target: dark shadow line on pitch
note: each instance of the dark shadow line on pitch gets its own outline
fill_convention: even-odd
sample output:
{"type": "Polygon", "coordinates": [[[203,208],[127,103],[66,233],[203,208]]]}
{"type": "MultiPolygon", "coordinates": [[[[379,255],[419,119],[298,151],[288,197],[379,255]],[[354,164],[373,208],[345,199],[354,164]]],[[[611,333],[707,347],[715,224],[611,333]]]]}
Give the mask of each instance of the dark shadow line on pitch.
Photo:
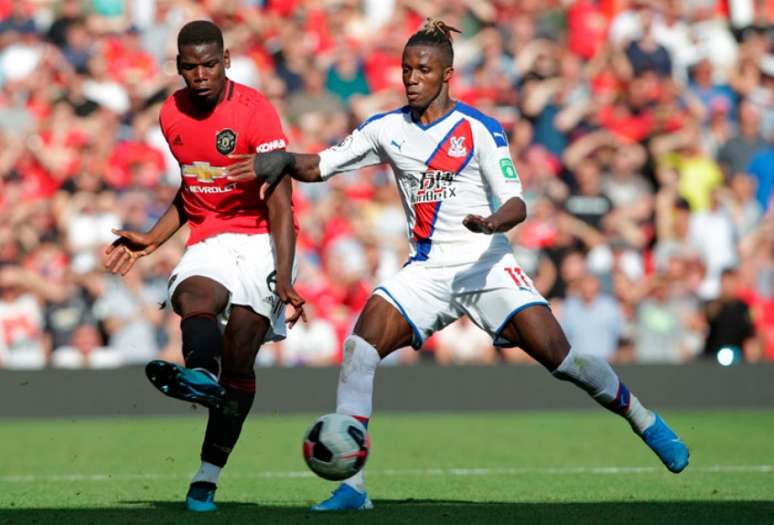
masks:
{"type": "Polygon", "coordinates": [[[267,504],[223,501],[217,503],[219,510],[215,513],[198,514],[185,511],[182,501],[138,500],[122,500],[119,507],[95,508],[0,508],[0,525],[41,524],[87,524],[102,525],[106,523],[148,524],[207,523],[245,523],[258,521],[264,523],[312,523],[316,524],[339,523],[367,524],[376,523],[437,523],[469,525],[473,524],[504,523],[626,523],[737,524],[771,523],[774,515],[774,501],[671,501],[559,502],[545,503],[452,500],[446,499],[375,499],[375,510],[370,512],[330,513],[312,513],[306,505],[267,504]]]}

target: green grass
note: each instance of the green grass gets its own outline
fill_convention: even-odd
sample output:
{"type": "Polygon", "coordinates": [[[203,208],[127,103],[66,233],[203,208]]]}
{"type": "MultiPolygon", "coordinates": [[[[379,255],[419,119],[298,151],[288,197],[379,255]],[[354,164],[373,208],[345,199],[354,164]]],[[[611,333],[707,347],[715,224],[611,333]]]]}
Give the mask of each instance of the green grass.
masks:
{"type": "Polygon", "coordinates": [[[301,457],[301,437],[312,416],[252,416],[220,482],[218,516],[184,513],[181,502],[191,475],[196,468],[205,417],[18,421],[0,422],[0,524],[11,523],[375,523],[730,523],[774,523],[774,411],[672,411],[664,414],[692,448],[691,464],[682,475],[669,474],[623,422],[600,410],[589,412],[529,412],[462,414],[379,414],[370,425],[374,447],[368,465],[368,484],[377,509],[369,513],[312,515],[305,508],[327,495],[334,485],[309,475],[301,457]]]}

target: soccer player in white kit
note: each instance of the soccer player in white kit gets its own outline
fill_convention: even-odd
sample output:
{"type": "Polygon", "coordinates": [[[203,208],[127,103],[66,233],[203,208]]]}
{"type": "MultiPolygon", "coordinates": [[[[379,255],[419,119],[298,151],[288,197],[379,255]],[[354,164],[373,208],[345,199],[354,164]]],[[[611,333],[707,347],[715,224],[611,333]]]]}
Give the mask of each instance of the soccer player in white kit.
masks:
{"type": "MultiPolygon", "coordinates": [[[[526,219],[526,206],[521,197],[521,184],[510,157],[505,133],[498,122],[471,107],[450,98],[448,83],[453,73],[450,28],[440,21],[431,20],[407,42],[402,58],[403,80],[409,105],[368,119],[340,144],[315,155],[278,152],[248,156],[228,169],[233,180],[264,179],[268,188],[286,174],[305,182],[321,182],[336,174],[380,163],[392,165],[408,221],[411,256],[401,272],[377,286],[345,343],[337,393],[337,412],[354,416],[366,424],[371,415],[374,373],[381,359],[407,344],[419,349],[428,336],[466,314],[500,346],[519,346],[560,379],[574,382],[605,407],[624,417],[672,473],[680,472],[688,465],[688,448],[657,414],[645,408],[618,378],[606,360],[573,351],[547,304],[515,259],[504,233],[526,219]]],[[[362,471],[339,486],[330,498],[312,508],[320,511],[372,508],[362,471]]]]}

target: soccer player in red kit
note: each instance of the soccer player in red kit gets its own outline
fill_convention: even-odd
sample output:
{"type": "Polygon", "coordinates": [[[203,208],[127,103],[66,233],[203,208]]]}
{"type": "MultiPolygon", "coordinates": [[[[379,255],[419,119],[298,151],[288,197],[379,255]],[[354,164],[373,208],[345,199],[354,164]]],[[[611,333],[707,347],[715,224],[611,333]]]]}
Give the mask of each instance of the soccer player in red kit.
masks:
{"type": "Polygon", "coordinates": [[[186,24],[178,34],[177,68],[187,85],[167,99],[160,112],[160,126],[171,150],[181,167],[182,185],[171,206],[148,233],[115,230],[119,237],[106,251],[106,268],[124,276],[138,258],[153,252],[187,222],[190,228],[186,251],[169,279],[169,295],[174,311],[181,316],[182,344],[185,367],[163,361],[151,361],[145,369],[150,381],[166,395],[209,407],[209,417],[201,451],[201,467],[192,480],[186,499],[187,509],[197,511],[215,510],[214,495],[219,474],[236,442],[255,395],[254,360],[262,342],[285,338],[284,304],[289,304],[293,310],[286,323],[293,325],[303,314],[303,300],[293,288],[296,227],[292,217],[290,181],[286,180],[262,200],[257,181],[228,181],[225,170],[235,155],[284,149],[287,143],[276,111],[260,92],[227,79],[225,72],[230,60],[219,28],[209,21],[196,21],[186,24]],[[228,320],[222,333],[220,321],[228,320]]]}

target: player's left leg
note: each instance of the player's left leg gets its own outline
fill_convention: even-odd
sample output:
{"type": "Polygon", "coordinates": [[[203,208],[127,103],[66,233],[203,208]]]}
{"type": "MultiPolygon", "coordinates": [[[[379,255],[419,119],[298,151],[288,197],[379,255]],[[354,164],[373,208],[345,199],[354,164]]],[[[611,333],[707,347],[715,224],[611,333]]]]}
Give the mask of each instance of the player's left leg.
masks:
{"type": "MultiPolygon", "coordinates": [[[[414,338],[414,333],[404,312],[400,311],[383,297],[373,294],[358,318],[352,335],[348,336],[344,342],[343,357],[337,388],[336,413],[354,416],[367,427],[372,412],[373,384],[376,370],[382,359],[397,349],[411,345],[414,338]]],[[[364,474],[365,469],[361,469],[357,474],[343,481],[330,497],[312,507],[313,511],[368,510],[374,507],[366,490],[364,474]]]]}
{"type": "Polygon", "coordinates": [[[559,324],[549,309],[543,305],[532,305],[516,313],[499,333],[503,339],[516,343],[551,372],[558,379],[570,381],[586,391],[601,405],[627,419],[633,429],[658,456],[668,469],[675,473],[681,472],[688,464],[689,452],[687,447],[657,414],[645,408],[620,380],[607,361],[596,356],[579,353],[571,348],[559,324]]]}
{"type": "Polygon", "coordinates": [[[224,394],[223,388],[218,384],[219,362],[223,346],[223,339],[217,317],[227,306],[230,293],[222,283],[207,276],[190,271],[190,261],[202,256],[202,247],[196,247],[186,253],[170,279],[171,285],[171,301],[174,311],[181,317],[182,351],[186,367],[181,367],[175,363],[159,360],[153,360],[146,365],[146,374],[151,383],[165,395],[186,401],[198,403],[207,407],[214,406],[221,402],[224,394]]]}
{"type": "Polygon", "coordinates": [[[226,390],[225,400],[220,406],[210,409],[205,435],[201,451],[201,466],[192,481],[186,500],[188,510],[203,511],[215,510],[213,499],[220,473],[226,462],[240,435],[243,424],[251,408],[255,395],[255,382],[254,363],[259,348],[270,326],[269,319],[244,306],[233,306],[224,335],[224,348],[221,365],[220,383],[226,390]]]}

